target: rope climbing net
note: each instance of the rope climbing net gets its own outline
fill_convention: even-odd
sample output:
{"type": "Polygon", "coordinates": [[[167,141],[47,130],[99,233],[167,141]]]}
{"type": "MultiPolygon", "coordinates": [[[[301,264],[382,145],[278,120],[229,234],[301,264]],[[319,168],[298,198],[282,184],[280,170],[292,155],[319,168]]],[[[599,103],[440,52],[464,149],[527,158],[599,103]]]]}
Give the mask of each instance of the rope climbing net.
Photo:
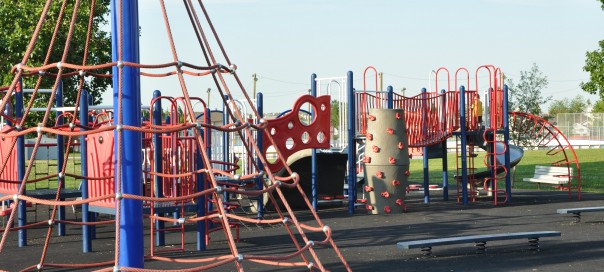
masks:
{"type": "MultiPolygon", "coordinates": [[[[0,242],[0,254],[4,251],[9,233],[48,225],[39,260],[25,270],[46,267],[60,267],[72,269],[100,267],[102,271],[145,271],[139,267],[127,267],[120,263],[121,239],[125,239],[120,232],[125,200],[146,203],[172,203],[180,201],[194,201],[202,197],[213,198],[215,211],[176,219],[151,213],[146,217],[151,221],[161,221],[185,224],[211,220],[220,226],[228,244],[228,253],[186,260],[192,267],[182,271],[198,271],[229,264],[241,272],[246,262],[289,267],[307,267],[312,270],[326,271],[315,247],[320,246],[331,247],[343,267],[350,272],[349,267],[333,240],[331,229],[320,220],[300,186],[298,175],[288,167],[276,141],[265,131],[268,123],[256,110],[236,72],[237,66],[229,59],[202,1],[183,0],[182,4],[190,21],[194,39],[203,58],[201,63],[184,61],[179,56],[173,35],[174,30],[163,0],[157,1],[161,11],[172,58],[171,62],[155,64],[123,60],[125,45],[123,0],[118,0],[114,18],[117,25],[117,45],[116,60],[108,63],[89,63],[88,59],[95,8],[101,3],[91,0],[85,49],[80,63],[67,63],[69,55],[81,1],[57,1],[47,0],[21,62],[13,66],[14,78],[9,86],[3,89],[4,95],[0,103],[2,109],[18,100],[24,89],[21,78],[29,78],[35,81],[32,92],[22,112],[3,112],[2,116],[12,125],[5,125],[0,134],[3,140],[1,148],[0,182],[5,190],[0,200],[21,203],[29,202],[52,207],[49,220],[11,228],[17,217],[17,208],[11,211],[0,242]],[[140,182],[140,177],[130,181],[123,175],[126,146],[124,140],[126,133],[153,135],[188,132],[199,153],[204,166],[169,172],[157,167],[145,171],[146,175],[168,179],[182,178],[203,175],[208,185],[206,189],[183,192],[179,195],[140,195],[124,192],[125,183],[140,182]],[[65,137],[64,158],[71,157],[76,138],[84,136],[89,143],[95,135],[109,132],[115,135],[115,153],[110,168],[114,166],[114,191],[91,197],[84,196],[77,200],[65,200],[62,196],[67,176],[93,184],[109,177],[103,176],[69,173],[66,158],[61,164],[58,173],[35,179],[28,178],[35,163],[35,155],[42,144],[42,136],[65,137]],[[123,103],[125,74],[129,70],[140,71],[140,77],[177,78],[182,95],[183,121],[159,125],[144,122],[141,126],[127,125],[124,120],[126,109],[123,103]],[[89,226],[115,224],[114,260],[90,264],[63,264],[47,260],[47,254],[52,248],[52,231],[59,223],[89,226]],[[236,173],[236,165],[214,160],[206,150],[207,142],[203,131],[215,130],[237,135],[242,139],[253,139],[262,134],[275,149],[277,155],[288,174],[284,177],[275,176],[269,168],[265,156],[255,141],[243,141],[245,150],[258,156],[258,162],[252,162],[253,173],[241,176],[236,173]],[[291,241],[292,249],[284,255],[260,255],[241,253],[230,227],[233,222],[246,222],[254,224],[281,224],[291,241]],[[213,125],[206,120],[198,121],[193,108],[196,100],[193,96],[191,85],[185,76],[209,78],[225,104],[233,103],[235,92],[244,97],[256,122],[249,122],[236,105],[225,107],[226,113],[235,121],[225,125],[213,125]],[[77,118],[86,81],[95,78],[113,78],[117,104],[112,115],[97,114],[92,122],[77,118]],[[229,212],[221,196],[225,193],[268,198],[275,208],[276,218],[268,219],[244,216],[229,212]],[[115,220],[83,222],[58,219],[57,215],[63,206],[89,205],[114,199],[115,220]],[[77,78],[78,84],[74,109],[58,115],[62,122],[50,123],[53,103],[60,98],[57,92],[61,87],[61,80],[69,77],[77,78]],[[283,188],[296,189],[303,197],[310,210],[312,223],[305,224],[298,219],[281,192],[283,188]],[[26,193],[27,184],[53,178],[59,180],[53,199],[42,199],[26,193]],[[31,65],[30,57],[34,49],[40,46],[38,39],[41,29],[49,24],[54,30],[43,64],[31,65]],[[41,97],[39,91],[44,79],[53,81],[50,97],[41,119],[32,121],[32,108],[35,100],[41,97]],[[31,157],[27,160],[23,170],[15,171],[15,157],[19,156],[18,143],[26,137],[35,138],[31,157]],[[253,189],[228,186],[221,182],[220,178],[233,180],[258,179],[263,186],[253,189]],[[48,21],[50,5],[61,5],[60,11],[55,22],[48,21]],[[56,36],[59,31],[67,34],[62,49],[56,36]],[[312,241],[306,233],[324,233],[319,241],[312,241]],[[53,59],[51,52],[63,49],[60,59],[53,59]],[[219,50],[213,51],[210,45],[217,45],[219,50]],[[227,82],[234,82],[235,88],[231,88],[227,82]],[[39,125],[28,127],[32,122],[39,125]],[[162,69],[169,72],[157,72],[162,69]]],[[[169,262],[179,262],[179,258],[158,256],[152,253],[147,259],[169,262]]]]}

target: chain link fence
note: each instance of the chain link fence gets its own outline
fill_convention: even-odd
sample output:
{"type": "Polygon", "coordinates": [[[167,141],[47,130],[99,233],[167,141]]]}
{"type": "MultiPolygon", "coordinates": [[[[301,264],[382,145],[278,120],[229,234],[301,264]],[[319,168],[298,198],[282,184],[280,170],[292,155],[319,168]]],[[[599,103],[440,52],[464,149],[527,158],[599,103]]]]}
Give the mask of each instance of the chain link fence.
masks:
{"type": "Polygon", "coordinates": [[[604,113],[560,113],[552,120],[550,122],[560,129],[573,145],[595,147],[604,147],[604,113]]]}

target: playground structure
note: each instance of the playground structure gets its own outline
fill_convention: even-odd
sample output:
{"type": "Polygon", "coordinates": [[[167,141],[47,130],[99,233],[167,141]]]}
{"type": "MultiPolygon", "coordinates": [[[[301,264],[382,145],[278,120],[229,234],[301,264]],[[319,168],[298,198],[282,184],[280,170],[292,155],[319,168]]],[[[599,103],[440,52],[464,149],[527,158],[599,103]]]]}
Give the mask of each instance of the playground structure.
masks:
{"type": "MultiPolygon", "coordinates": [[[[315,211],[322,185],[313,171],[310,176],[311,202],[305,197],[309,190],[302,187],[303,175],[294,173],[287,159],[298,151],[311,148],[311,165],[316,165],[321,155],[348,156],[347,176],[349,212],[354,213],[358,206],[357,199],[357,172],[364,157],[355,155],[363,150],[370,109],[391,108],[405,109],[404,120],[408,127],[409,147],[421,149],[427,166],[428,148],[439,145],[446,170],[446,138],[455,137],[459,142],[457,150],[458,200],[466,204],[475,199],[477,187],[484,187],[493,194],[495,204],[511,202],[510,169],[522,156],[510,156],[508,123],[538,137],[537,147],[557,142],[548,155],[563,155],[565,160],[556,160],[553,164],[577,167],[576,176],[569,175],[569,197],[571,192],[571,178],[577,178],[580,197],[580,173],[577,160],[567,154],[573,148],[547,123],[527,114],[511,114],[513,120],[508,121],[506,89],[501,71],[493,66],[480,66],[476,72],[476,85],[471,87],[468,69],[458,69],[452,82],[447,69],[436,70],[434,90],[426,90],[416,97],[407,97],[381,90],[368,90],[365,81],[363,90],[353,90],[352,72],[342,78],[311,78],[311,96],[303,96],[294,105],[290,114],[274,120],[264,120],[259,95],[256,106],[242,87],[236,73],[236,67],[227,57],[209,19],[208,24],[227,64],[222,66],[210,50],[202,26],[194,22],[195,33],[208,63],[202,66],[182,62],[174,52],[174,62],[158,65],[139,64],[135,52],[123,52],[124,48],[137,48],[136,41],[116,41],[114,62],[100,65],[74,65],[60,61],[37,67],[27,67],[27,57],[15,67],[15,80],[5,90],[2,106],[15,104],[15,116],[4,112],[3,117],[16,125],[3,127],[2,134],[6,139],[1,146],[3,164],[0,174],[4,188],[0,200],[18,203],[19,208],[10,211],[8,226],[18,217],[18,228],[21,235],[30,227],[49,223],[49,237],[53,227],[68,224],[62,216],[65,206],[82,205],[83,249],[89,252],[95,224],[116,224],[116,257],[114,261],[97,264],[122,269],[143,267],[142,227],[144,217],[149,219],[151,247],[149,257],[156,260],[166,260],[158,246],[164,245],[163,236],[172,230],[182,235],[186,223],[197,224],[197,249],[204,250],[210,231],[221,231],[229,242],[230,253],[216,258],[200,258],[195,268],[200,270],[229,263],[241,271],[245,260],[270,265],[312,267],[324,270],[319,257],[312,247],[316,244],[330,245],[344,267],[348,266],[331,238],[331,229],[322,224],[315,211]],[[115,106],[111,112],[93,112],[87,109],[87,96],[81,85],[78,91],[79,99],[71,110],[64,109],[57,124],[46,124],[52,106],[45,109],[45,117],[38,127],[26,127],[24,121],[28,119],[29,105],[21,112],[23,104],[21,79],[28,76],[54,80],[50,101],[60,101],[60,78],[70,76],[107,76],[95,70],[113,68],[115,106]],[[48,201],[25,191],[26,183],[36,182],[28,177],[44,133],[66,138],[57,151],[68,159],[76,136],[81,137],[82,175],[67,172],[65,161],[59,161],[57,174],[49,175],[58,178],[58,188],[48,201]],[[291,237],[293,253],[283,256],[260,256],[240,252],[236,246],[238,222],[258,224],[282,224],[291,237]],[[182,97],[166,97],[158,93],[150,104],[149,121],[141,121],[140,93],[136,94],[136,78],[140,76],[177,76],[181,85],[182,97]],[[183,75],[211,78],[224,99],[223,124],[213,124],[203,100],[191,96],[183,75]],[[21,217],[26,201],[53,206],[51,220],[29,224],[21,217]],[[316,225],[311,226],[298,222],[285,194],[285,187],[299,196],[301,204],[310,209],[316,225]],[[241,195],[256,203],[256,213],[249,218],[232,212],[240,203],[230,203],[227,195],[241,195]],[[67,195],[63,187],[67,176],[80,179],[82,200],[66,201],[67,195]],[[478,123],[476,114],[469,109],[480,89],[486,99],[485,129],[478,123]],[[324,92],[338,103],[340,122],[337,130],[329,130],[330,97],[320,96],[324,92]],[[489,170],[480,173],[475,171],[473,146],[485,147],[487,151],[483,161],[489,170]],[[20,155],[21,142],[25,135],[35,136],[36,141],[26,167],[26,155],[20,155]],[[276,208],[276,219],[266,219],[263,215],[264,198],[276,208]],[[246,153],[236,159],[227,147],[237,139],[246,153]],[[96,222],[92,212],[115,214],[116,221],[96,222]],[[235,100],[229,85],[231,79],[240,87],[243,100],[235,100]],[[325,240],[319,242],[308,239],[305,232],[325,232],[325,240]],[[489,85],[478,87],[479,72],[488,72],[489,85]],[[447,88],[438,93],[438,77],[446,72],[447,88]],[[309,121],[299,117],[307,105],[311,108],[309,121]],[[457,75],[466,72],[466,87],[456,89],[463,79],[457,75]],[[157,66],[173,70],[168,73],[152,73],[157,66]],[[272,147],[277,156],[269,161],[265,153],[272,147]],[[218,154],[211,146],[216,143],[224,149],[218,154]],[[498,188],[499,180],[505,180],[505,189],[498,188]],[[166,227],[165,222],[176,223],[175,227],[166,227]],[[301,261],[286,261],[300,255],[301,261]],[[169,119],[163,119],[162,112],[168,112],[169,119]],[[124,235],[126,230],[137,235],[124,235]]],[[[126,37],[137,28],[122,22],[136,19],[121,17],[122,1],[114,1],[114,33],[126,37]]],[[[448,198],[448,180],[445,172],[443,178],[444,198],[448,198]]],[[[424,200],[429,202],[426,165],[424,200]]],[[[42,252],[40,266],[63,266],[46,262],[42,252]]],[[[7,227],[3,233],[0,251],[11,229],[7,227]]],[[[185,251],[184,238],[174,250],[185,251]]],[[[197,16],[194,9],[188,11],[193,19],[197,16]]],[[[24,247],[27,240],[24,234],[20,242],[24,247]]],[[[37,84],[30,101],[36,98],[37,84]]],[[[43,251],[50,245],[47,238],[43,251]]],[[[200,6],[207,18],[205,8],[200,6]]]]}
{"type": "MultiPolygon", "coordinates": [[[[503,83],[503,74],[500,69],[492,65],[484,65],[477,68],[473,75],[465,68],[456,69],[453,79],[448,69],[443,67],[434,71],[434,83],[430,83],[432,90],[423,89],[421,93],[412,97],[405,97],[393,92],[392,87],[388,87],[386,91],[378,90],[377,71],[373,66],[367,67],[363,74],[363,90],[356,90],[353,86],[353,73],[349,71],[346,77],[317,78],[313,74],[313,85],[321,86],[316,93],[332,95],[332,100],[339,105],[339,116],[346,116],[346,121],[333,130],[349,132],[341,137],[344,141],[335,142],[334,148],[348,153],[348,164],[347,183],[348,191],[355,191],[357,182],[362,174],[362,165],[365,154],[366,127],[369,110],[375,108],[405,109],[405,113],[410,153],[422,156],[424,167],[423,179],[424,199],[426,203],[430,201],[428,177],[428,158],[443,158],[443,199],[448,200],[447,146],[446,140],[454,136],[456,140],[456,163],[457,199],[465,205],[475,200],[479,189],[483,189],[493,196],[494,205],[507,203],[512,200],[510,169],[520,161],[523,153],[521,148],[510,144],[510,130],[517,139],[533,139],[523,144],[532,148],[546,149],[544,156],[549,158],[550,165],[567,167],[568,184],[559,188],[568,190],[570,199],[572,190],[577,190],[577,198],[580,199],[580,169],[578,160],[572,147],[564,135],[554,126],[542,118],[530,114],[510,112],[507,107],[507,87],[503,83]],[[485,105],[482,114],[484,118],[482,125],[478,121],[478,114],[471,106],[478,102],[476,94],[480,94],[485,105]],[[367,72],[375,72],[375,90],[367,90],[367,72]],[[475,148],[485,149],[486,153],[476,162],[477,155],[475,148]],[[478,163],[485,164],[487,170],[477,172],[478,163]],[[444,83],[445,88],[438,87],[444,83]],[[334,85],[339,88],[334,91],[334,85]]],[[[348,194],[349,213],[354,213],[357,194],[348,194]]]]}
{"type": "MultiPolygon", "coordinates": [[[[17,230],[22,234],[30,227],[48,224],[48,231],[39,261],[28,268],[54,267],[75,268],[83,266],[55,263],[45,260],[45,253],[50,247],[51,232],[56,225],[76,223],[83,225],[83,251],[90,251],[90,237],[94,236],[93,227],[99,224],[115,224],[115,260],[87,265],[105,267],[117,271],[143,268],[145,258],[160,261],[175,261],[173,257],[157,256],[163,252],[154,249],[145,257],[142,231],[145,218],[149,220],[152,238],[173,230],[181,232],[184,224],[196,223],[198,230],[210,225],[224,235],[230,251],[226,255],[202,257],[191,261],[194,270],[203,270],[223,265],[229,265],[242,272],[246,262],[292,267],[303,267],[313,270],[326,270],[314,246],[328,246],[336,256],[340,270],[351,270],[331,237],[331,229],[323,224],[315,211],[311,209],[312,222],[300,223],[281,192],[281,188],[293,188],[299,192],[309,208],[310,204],[299,184],[299,176],[283,164],[287,175],[276,177],[268,165],[286,162],[281,152],[289,152],[294,149],[274,140],[274,136],[280,136],[298,118],[299,110],[293,111],[284,125],[271,127],[254,106],[238,78],[235,65],[229,59],[202,3],[196,6],[190,1],[184,2],[199,49],[205,59],[205,64],[193,64],[180,59],[175,48],[172,29],[163,1],[159,5],[163,13],[168,41],[172,50],[172,61],[160,64],[145,64],[139,60],[137,6],[136,1],[111,1],[112,19],[113,59],[112,63],[87,63],[84,55],[80,65],[65,62],[74,25],[76,21],[78,5],[74,5],[72,18],[63,8],[55,23],[55,31],[69,32],[61,59],[48,59],[40,66],[33,66],[28,61],[31,51],[36,46],[38,30],[47,22],[49,0],[22,60],[13,67],[14,79],[6,89],[0,106],[15,105],[14,116],[9,112],[1,114],[11,124],[4,127],[2,135],[8,145],[2,149],[2,185],[8,184],[0,201],[11,201],[19,207],[11,211],[0,242],[0,252],[9,234],[17,230]],[[26,192],[26,184],[36,181],[29,178],[43,134],[56,135],[60,154],[68,158],[76,137],[80,137],[83,170],[81,175],[67,172],[65,161],[59,161],[59,172],[50,176],[59,180],[51,201],[38,198],[31,192],[26,192]],[[292,250],[287,255],[263,256],[254,251],[239,251],[232,228],[236,228],[236,221],[262,225],[278,225],[285,229],[291,240],[292,250]],[[237,135],[244,144],[247,151],[257,158],[245,169],[251,173],[239,174],[237,163],[212,157],[209,151],[212,131],[237,135]],[[156,109],[148,122],[142,121],[139,77],[177,77],[183,96],[179,98],[156,96],[149,107],[156,109]],[[210,113],[201,100],[190,95],[191,88],[185,76],[205,78],[214,85],[224,100],[225,112],[234,122],[219,126],[210,124],[210,113]],[[275,197],[283,204],[270,220],[254,213],[253,218],[229,212],[233,206],[222,198],[229,194],[256,197],[267,195],[270,202],[276,203],[275,197]],[[92,113],[86,109],[88,101],[83,82],[89,77],[113,78],[114,106],[112,112],[92,113]],[[58,94],[61,78],[76,77],[80,80],[76,101],[71,110],[59,111],[56,125],[48,122],[53,102],[62,100],[58,94]],[[38,126],[29,127],[31,105],[43,80],[53,81],[49,102],[42,120],[33,120],[38,126]],[[54,207],[48,221],[25,223],[25,201],[54,207]],[[64,189],[66,176],[82,180],[81,200],[67,200],[64,189]],[[82,222],[70,222],[58,217],[56,212],[73,205],[82,205],[82,222]],[[28,103],[22,103],[22,77],[30,77],[37,81],[28,103]],[[245,98],[243,102],[253,109],[251,121],[232,101],[236,90],[245,98]],[[31,157],[26,160],[21,144],[26,136],[36,138],[31,157]],[[277,161],[268,162],[263,153],[262,138],[266,145],[275,147],[277,161]],[[115,220],[95,222],[92,211],[115,214],[115,220]],[[317,232],[324,237],[318,241],[310,240],[306,232],[317,232]],[[164,121],[161,115],[163,107],[168,109],[170,120],[164,121]],[[176,223],[176,228],[164,228],[163,222],[176,223]],[[196,103],[201,104],[201,114],[194,110],[196,103]],[[209,44],[216,44],[220,50],[212,51],[209,44]],[[169,72],[153,72],[162,68],[169,72]],[[18,226],[10,228],[16,220],[18,226]],[[176,217],[167,217],[172,212],[176,217]]],[[[328,117],[329,105],[319,98],[303,97],[301,103],[313,104],[314,119],[305,126],[308,138],[293,139],[298,147],[329,147],[329,133],[313,123],[328,117]]],[[[26,246],[27,238],[21,235],[20,246],[26,246]]],[[[198,235],[198,246],[207,243],[198,235]]],[[[53,51],[55,45],[51,43],[47,52],[53,51]]]]}

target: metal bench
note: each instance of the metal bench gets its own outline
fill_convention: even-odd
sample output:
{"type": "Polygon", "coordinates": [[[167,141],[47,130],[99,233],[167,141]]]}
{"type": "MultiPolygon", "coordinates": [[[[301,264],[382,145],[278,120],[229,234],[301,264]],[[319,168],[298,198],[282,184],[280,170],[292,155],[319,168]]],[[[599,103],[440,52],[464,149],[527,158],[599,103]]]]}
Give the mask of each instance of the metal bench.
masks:
{"type": "Polygon", "coordinates": [[[573,174],[573,168],[554,166],[548,166],[536,165],[535,168],[535,172],[533,178],[523,178],[523,181],[536,183],[541,184],[541,183],[559,185],[566,185],[570,186],[570,182],[573,174]]]}
{"type": "Polygon", "coordinates": [[[442,238],[397,242],[397,249],[405,249],[420,248],[426,256],[432,256],[432,246],[459,244],[466,243],[475,243],[477,253],[481,254],[486,252],[486,242],[490,241],[520,239],[524,238],[528,239],[530,251],[539,251],[539,237],[550,237],[561,236],[560,231],[536,231],[534,232],[521,232],[511,233],[489,234],[481,235],[461,236],[442,238]]]}
{"type": "Polygon", "coordinates": [[[584,212],[595,212],[604,211],[604,206],[599,206],[601,207],[591,207],[575,208],[561,209],[557,209],[557,213],[560,214],[568,214],[572,213],[574,215],[575,221],[577,223],[581,221],[581,213],[584,212]]]}

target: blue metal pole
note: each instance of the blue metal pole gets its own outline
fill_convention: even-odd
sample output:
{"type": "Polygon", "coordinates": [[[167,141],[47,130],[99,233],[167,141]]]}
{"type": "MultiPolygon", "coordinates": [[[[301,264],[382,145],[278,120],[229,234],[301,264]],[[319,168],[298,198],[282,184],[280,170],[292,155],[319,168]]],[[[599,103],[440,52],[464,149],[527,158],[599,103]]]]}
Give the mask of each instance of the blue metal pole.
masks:
{"type": "MultiPolygon", "coordinates": [[[[81,131],[85,131],[88,124],[88,94],[86,90],[82,90],[79,103],[80,107],[80,113],[79,120],[80,118],[81,131]]],[[[87,153],[88,155],[86,137],[87,136],[83,135],[80,138],[80,147],[81,169],[81,175],[85,177],[88,176],[87,159],[87,153]]],[[[91,227],[85,224],[82,229],[83,248],[83,252],[92,252],[91,231],[91,227]]],[[[89,204],[85,203],[82,206],[82,222],[85,223],[91,222],[89,210],[89,204]]],[[[81,181],[81,189],[82,199],[86,199],[89,197],[88,190],[88,180],[84,177],[81,181]]]]}
{"type": "MultiPolygon", "coordinates": [[[[138,0],[125,1],[111,0],[112,48],[112,60],[119,63],[126,61],[140,64],[139,55],[139,47],[138,0]],[[120,2],[122,7],[117,7],[120,2]],[[122,55],[120,56],[120,46],[122,55]],[[121,16],[117,13],[121,12],[121,16]]],[[[118,268],[122,267],[144,268],[143,220],[142,205],[141,201],[121,199],[120,220],[119,224],[120,232],[118,268]]],[[[122,69],[121,83],[118,72],[120,67],[113,67],[113,86],[114,112],[117,116],[116,125],[127,125],[140,127],[141,123],[140,86],[140,71],[136,68],[125,66],[122,69]],[[118,97],[121,85],[122,95],[121,108],[118,107],[118,97]],[[118,123],[121,115],[123,124],[118,123]]],[[[115,157],[121,149],[121,153],[121,170],[120,174],[116,163],[115,168],[115,177],[120,179],[122,185],[121,192],[136,195],[142,195],[141,180],[142,175],[141,162],[142,137],[139,132],[125,130],[121,132],[115,130],[115,157]],[[122,136],[122,142],[117,138],[122,136]]]]}
{"type": "MultiPolygon", "coordinates": [[[[63,166],[65,157],[65,153],[64,136],[57,134],[57,172],[62,174],[57,178],[57,181],[60,185],[62,192],[65,187],[65,177],[63,171],[63,166]]],[[[59,81],[58,87],[56,93],[55,105],[58,109],[63,106],[63,82],[59,81]]],[[[65,206],[59,206],[57,210],[58,211],[57,218],[59,220],[65,220],[65,206]]],[[[58,236],[62,236],[66,235],[65,230],[66,232],[65,224],[59,222],[57,225],[58,236]]],[[[64,120],[63,116],[59,116],[64,112],[58,110],[56,113],[58,117],[56,122],[59,126],[63,124],[64,120]]],[[[64,198],[60,198],[61,202],[65,200],[64,198]]]]}
{"type": "MultiPolygon", "coordinates": [[[[259,116],[259,118],[264,118],[263,109],[263,94],[260,92],[256,94],[256,105],[259,116]]],[[[263,219],[263,195],[257,196],[257,219],[263,219]]],[[[262,151],[264,143],[263,142],[263,136],[264,130],[258,130],[256,136],[257,145],[259,150],[262,151]]],[[[262,190],[264,186],[264,182],[263,181],[264,177],[257,177],[256,180],[256,186],[258,190],[262,190]]],[[[261,155],[257,153],[256,163],[259,169],[259,171],[263,171],[264,168],[262,162],[259,157],[261,155]]]]}
{"type": "Polygon", "coordinates": [[[510,155],[509,140],[510,136],[509,125],[509,117],[508,90],[508,86],[504,84],[503,89],[503,115],[504,137],[504,145],[507,147],[505,153],[504,158],[505,162],[505,166],[508,172],[505,178],[507,199],[507,203],[511,203],[512,198],[511,177],[511,170],[510,155]]]}
{"type": "MultiPolygon", "coordinates": [[[[154,172],[162,172],[163,153],[162,138],[161,140],[162,132],[152,134],[152,141],[154,152],[153,151],[154,161],[154,172]]],[[[161,99],[156,99],[153,105],[152,112],[152,124],[158,126],[162,125],[162,110],[161,99]]],[[[165,226],[165,222],[162,220],[156,220],[155,228],[156,234],[156,245],[161,246],[165,245],[165,236],[163,230],[165,226]]],[[[154,190],[155,197],[163,197],[163,178],[155,174],[153,182],[154,190]]],[[[153,99],[157,98],[161,96],[161,92],[158,90],[153,91],[153,99]]]]}
{"type": "MultiPolygon", "coordinates": [[[[222,158],[224,162],[229,162],[229,133],[224,131],[222,135],[223,139],[223,158],[222,158]]],[[[229,96],[225,94],[225,104],[223,104],[223,125],[224,125],[228,124],[229,120],[228,108],[228,104],[229,96]]],[[[227,164],[223,165],[223,170],[227,170],[225,169],[229,167],[226,165],[227,164]]]]}
{"type": "MultiPolygon", "coordinates": [[[[90,238],[92,239],[96,239],[96,226],[90,226],[89,231],[90,229],[90,238]]],[[[97,213],[95,212],[91,212],[93,213],[89,213],[89,222],[95,222],[96,220],[97,213]]],[[[94,105],[93,104],[93,99],[92,95],[88,95],[88,106],[94,105]]],[[[88,116],[86,120],[89,120],[86,122],[90,122],[93,121],[91,116],[88,116]]]]}
{"type": "MultiPolygon", "coordinates": [[[[17,153],[17,177],[20,181],[24,179],[25,173],[25,147],[24,136],[19,136],[16,143],[17,153]]],[[[15,113],[17,121],[23,119],[23,89],[22,80],[20,77],[19,82],[19,91],[15,93],[15,113]]],[[[23,227],[27,224],[27,220],[26,201],[21,200],[18,204],[18,226],[23,227]]],[[[25,228],[21,228],[23,229],[19,229],[19,236],[18,241],[19,247],[27,246],[27,232],[25,228]]],[[[24,196],[26,193],[26,188],[23,191],[24,196]]],[[[4,171],[8,171],[11,169],[7,169],[4,171]]],[[[21,185],[19,185],[19,189],[21,189],[21,185]]]]}
{"type": "MultiPolygon", "coordinates": [[[[197,249],[199,251],[206,251],[206,241],[205,237],[206,231],[206,225],[205,221],[198,221],[196,225],[197,231],[196,235],[197,249]]],[[[206,215],[205,205],[206,201],[205,195],[202,195],[197,198],[196,208],[198,217],[202,217],[206,215]]],[[[205,178],[203,173],[197,173],[196,176],[196,191],[199,192],[205,190],[205,178]]],[[[200,145],[196,151],[196,169],[200,169],[205,168],[204,163],[202,157],[201,150],[202,146],[200,145]]],[[[209,127],[204,129],[200,129],[199,132],[203,139],[206,145],[206,148],[211,145],[209,144],[210,138],[209,127]]],[[[209,109],[205,109],[204,116],[204,123],[209,124],[211,123],[211,113],[209,109]]]]}
{"type": "Polygon", "coordinates": [[[393,93],[393,88],[392,86],[388,86],[387,89],[387,108],[389,109],[393,109],[394,105],[393,104],[394,95],[393,97],[394,91],[393,93]]]}
{"type": "MultiPolygon", "coordinates": [[[[448,179],[448,168],[447,145],[447,140],[444,140],[442,144],[442,177],[443,199],[444,201],[448,201],[449,198],[448,193],[449,188],[448,179]]],[[[445,129],[445,124],[444,117],[446,113],[446,94],[445,96],[446,91],[443,89],[441,93],[441,120],[443,128],[441,129],[445,129]]]]}
{"type": "MultiPolygon", "coordinates": [[[[424,203],[430,203],[429,182],[429,161],[428,146],[423,146],[423,174],[424,182],[423,180],[424,194],[424,203]]],[[[422,107],[421,105],[422,110],[421,112],[422,124],[426,124],[427,120],[428,105],[426,99],[427,101],[427,92],[426,88],[421,88],[422,100],[422,107]]],[[[422,128],[423,134],[427,136],[427,126],[423,125],[422,128]]]]}
{"type": "Polygon", "coordinates": [[[462,171],[462,201],[463,205],[468,205],[468,191],[467,184],[468,186],[467,163],[467,156],[466,152],[467,146],[466,120],[466,116],[465,111],[466,111],[465,102],[465,87],[461,85],[460,90],[460,128],[461,134],[460,132],[461,142],[461,151],[462,155],[461,159],[462,171]]]}
{"type": "Polygon", "coordinates": [[[349,71],[347,74],[348,102],[348,169],[348,197],[349,201],[348,206],[348,210],[350,214],[354,214],[355,210],[356,198],[356,182],[357,178],[356,167],[356,138],[355,119],[356,115],[355,110],[355,100],[353,84],[353,72],[349,71]]]}
{"type": "MultiPolygon", "coordinates": [[[[314,210],[317,210],[318,200],[318,174],[317,155],[317,151],[314,147],[311,152],[311,187],[312,193],[311,192],[312,201],[312,206],[314,210]]],[[[311,76],[311,95],[316,98],[317,92],[316,79],[317,75],[313,73],[311,76]]],[[[315,118],[315,113],[313,108],[311,111],[311,120],[315,118]]]]}

